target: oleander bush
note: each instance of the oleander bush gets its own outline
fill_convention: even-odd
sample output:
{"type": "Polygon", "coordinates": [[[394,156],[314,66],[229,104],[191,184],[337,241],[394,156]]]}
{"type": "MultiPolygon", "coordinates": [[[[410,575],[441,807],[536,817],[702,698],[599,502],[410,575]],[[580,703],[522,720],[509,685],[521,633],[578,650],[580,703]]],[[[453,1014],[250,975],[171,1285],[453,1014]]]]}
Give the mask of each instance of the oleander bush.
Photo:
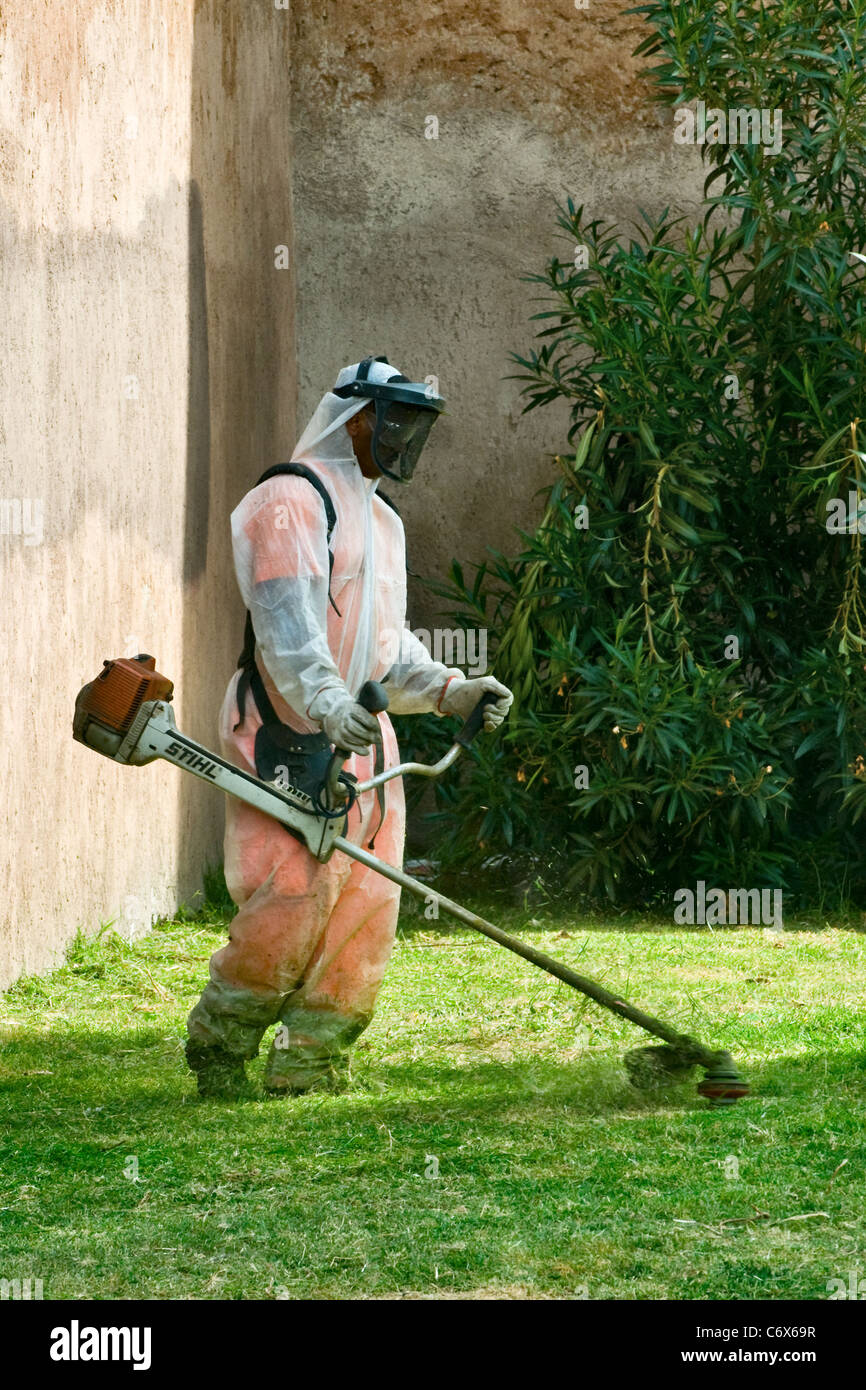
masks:
{"type": "MultiPolygon", "coordinates": [[[[685,130],[685,105],[703,101],[708,116],[759,106],[765,123],[740,126],[750,138],[699,146],[706,169],[704,214],[696,226],[669,214],[647,215],[629,238],[568,201],[558,218],[566,249],[531,279],[542,296],[535,347],[514,357],[528,412],[565,398],[572,421],[537,523],[514,557],[495,552],[471,574],[454,562],[447,584],[434,585],[458,625],[488,629],[493,672],[515,690],[515,708],[501,735],[479,741],[459,776],[437,788],[438,854],[451,866],[488,863],[545,874],[555,885],[628,903],[662,897],[701,878],[719,885],[780,886],[798,902],[866,901],[866,733],[863,535],[866,525],[866,173],[866,3],[775,4],[662,0],[639,6],[652,30],[636,51],[659,59],[648,73],[655,98],[671,108],[672,133],[685,130]],[[765,136],[781,120],[779,152],[765,136]]],[[[453,732],[433,717],[401,726],[416,753],[435,755],[453,732]]]]}

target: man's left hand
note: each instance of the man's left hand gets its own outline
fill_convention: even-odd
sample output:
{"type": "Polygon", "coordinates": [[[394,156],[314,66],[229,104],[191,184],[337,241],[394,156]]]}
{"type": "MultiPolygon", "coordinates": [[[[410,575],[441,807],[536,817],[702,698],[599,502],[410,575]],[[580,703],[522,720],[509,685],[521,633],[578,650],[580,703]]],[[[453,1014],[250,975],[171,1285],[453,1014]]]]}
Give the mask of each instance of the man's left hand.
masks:
{"type": "Polygon", "coordinates": [[[443,712],[456,715],[465,722],[485,693],[491,691],[499,697],[496,701],[491,701],[484,707],[483,726],[485,731],[490,732],[503,722],[513,701],[513,693],[491,675],[475,679],[452,680],[441,700],[440,708],[443,712]]]}

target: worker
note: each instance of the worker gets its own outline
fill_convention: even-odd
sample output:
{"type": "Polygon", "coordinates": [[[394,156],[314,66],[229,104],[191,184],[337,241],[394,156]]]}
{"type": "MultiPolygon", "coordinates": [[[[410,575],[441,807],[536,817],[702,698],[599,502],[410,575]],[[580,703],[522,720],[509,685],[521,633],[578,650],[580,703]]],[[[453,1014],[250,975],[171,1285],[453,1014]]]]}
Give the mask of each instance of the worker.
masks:
{"type": "MultiPolygon", "coordinates": [[[[406,625],[406,552],[402,520],[378,488],[382,476],[406,483],[444,403],[429,385],[409,381],[381,356],[342,369],[333,390],[324,394],[289,463],[269,470],[231,514],[235,570],[249,616],[240,667],[229,682],[219,721],[223,755],[246,772],[316,793],[334,746],[351,754],[345,769],[361,782],[400,761],[389,715],[372,716],[355,699],[367,679],[383,682],[392,714],[429,713],[467,718],[486,691],[497,696],[484,707],[484,728],[495,729],[507,715],[512,693],[491,675],[473,679],[434,660],[406,625]]],[[[209,983],[189,1017],[186,1055],[202,1096],[232,1098],[250,1094],[244,1063],[257,1055],[264,1032],[277,1024],[265,1067],[265,1093],[277,1097],[338,1086],[346,1080],[349,1048],[370,1021],[395,937],[400,887],[338,850],[322,864],[274,818],[232,797],[227,804],[224,875],[237,910],[227,944],[211,957],[209,983]]],[[[358,795],[348,814],[347,837],[393,867],[402,868],[406,808],[400,778],[358,795]]]]}

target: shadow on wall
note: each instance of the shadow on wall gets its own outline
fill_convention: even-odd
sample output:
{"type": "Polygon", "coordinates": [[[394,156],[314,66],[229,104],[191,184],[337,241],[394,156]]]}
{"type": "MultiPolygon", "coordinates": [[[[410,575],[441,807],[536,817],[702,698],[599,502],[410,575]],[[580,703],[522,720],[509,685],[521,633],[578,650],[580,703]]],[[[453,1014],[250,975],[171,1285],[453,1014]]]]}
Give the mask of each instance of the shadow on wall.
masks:
{"type": "MultiPolygon", "coordinates": [[[[195,6],[191,84],[191,159],[188,210],[188,357],[182,662],[176,676],[180,722],[184,730],[210,747],[218,748],[218,713],[242,640],[243,610],[234,579],[229,523],[230,512],[263,469],[285,455],[293,437],[295,411],[294,270],[276,269],[275,247],[292,247],[289,31],[285,11],[247,6],[243,0],[207,0],[195,6]]],[[[222,808],[214,809],[214,791],[190,777],[182,777],[178,811],[178,891],[187,900],[201,888],[203,869],[221,858],[222,808]]]]}
{"type": "MultiPolygon", "coordinates": [[[[208,573],[208,554],[211,517],[211,473],[214,463],[212,446],[207,274],[201,189],[193,176],[188,187],[188,312],[187,405],[182,578],[183,582],[182,657],[176,680],[180,698],[181,727],[213,748],[216,737],[209,726],[215,690],[220,684],[221,651],[212,645],[207,610],[219,604],[214,589],[214,572],[208,573]]],[[[222,826],[221,809],[212,805],[213,794],[189,777],[181,776],[178,801],[177,876],[179,900],[188,902],[200,889],[204,865],[215,860],[222,826]]],[[[224,562],[218,555],[214,566],[218,570],[224,562]]],[[[193,61],[193,81],[197,67],[193,61]]]]}
{"type": "MultiPolygon", "coordinates": [[[[186,440],[186,470],[183,581],[186,590],[203,582],[207,566],[210,511],[211,432],[210,376],[205,251],[201,190],[193,178],[188,190],[188,394],[186,440]]],[[[184,652],[191,634],[184,630],[184,652]]]]}

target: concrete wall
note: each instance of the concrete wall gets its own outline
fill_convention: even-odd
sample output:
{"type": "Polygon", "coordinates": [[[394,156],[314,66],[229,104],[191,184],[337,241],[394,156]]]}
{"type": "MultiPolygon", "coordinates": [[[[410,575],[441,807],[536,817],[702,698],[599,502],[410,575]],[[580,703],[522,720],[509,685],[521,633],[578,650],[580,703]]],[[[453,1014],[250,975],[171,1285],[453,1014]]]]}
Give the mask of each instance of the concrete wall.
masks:
{"type": "MultiPolygon", "coordinates": [[[[525,353],[533,344],[536,287],[520,283],[520,275],[542,271],[547,256],[572,254],[556,226],[555,204],[571,195],[594,215],[628,224],[641,206],[658,210],[675,199],[685,208],[700,201],[702,176],[699,152],[672,146],[670,115],[662,116],[637,76],[647,61],[630,57],[647,28],[622,0],[592,0],[581,10],[570,0],[397,0],[373,7],[361,0],[321,0],[315,5],[295,5],[293,57],[300,398],[301,424],[341,365],[371,352],[384,352],[410,376],[438,375],[451,414],[438,422],[411,488],[398,494],[409,534],[411,568],[442,577],[453,557],[477,561],[488,544],[514,550],[514,525],[530,526],[540,513],[533,494],[555,475],[550,455],[564,449],[567,413],[555,407],[521,417],[520,383],[508,380],[510,350],[525,353]],[[438,118],[438,140],[425,138],[430,115],[438,118]]],[[[411,620],[429,627],[438,603],[410,584],[411,620]]]]}
{"type": "Polygon", "coordinates": [[[265,464],[286,451],[295,436],[293,272],[274,269],[274,246],[291,243],[290,21],[287,12],[238,0],[77,0],[75,5],[7,0],[0,19],[0,524],[4,716],[1,722],[0,984],[51,964],[75,930],[119,916],[128,930],[190,897],[201,885],[202,865],[219,856],[223,808],[217,795],[164,765],[124,770],[71,741],[74,694],[110,657],[148,649],[176,682],[179,723],[192,736],[213,741],[219,703],[240,646],[242,615],[234,587],[227,527],[229,510],[265,464]]]}

